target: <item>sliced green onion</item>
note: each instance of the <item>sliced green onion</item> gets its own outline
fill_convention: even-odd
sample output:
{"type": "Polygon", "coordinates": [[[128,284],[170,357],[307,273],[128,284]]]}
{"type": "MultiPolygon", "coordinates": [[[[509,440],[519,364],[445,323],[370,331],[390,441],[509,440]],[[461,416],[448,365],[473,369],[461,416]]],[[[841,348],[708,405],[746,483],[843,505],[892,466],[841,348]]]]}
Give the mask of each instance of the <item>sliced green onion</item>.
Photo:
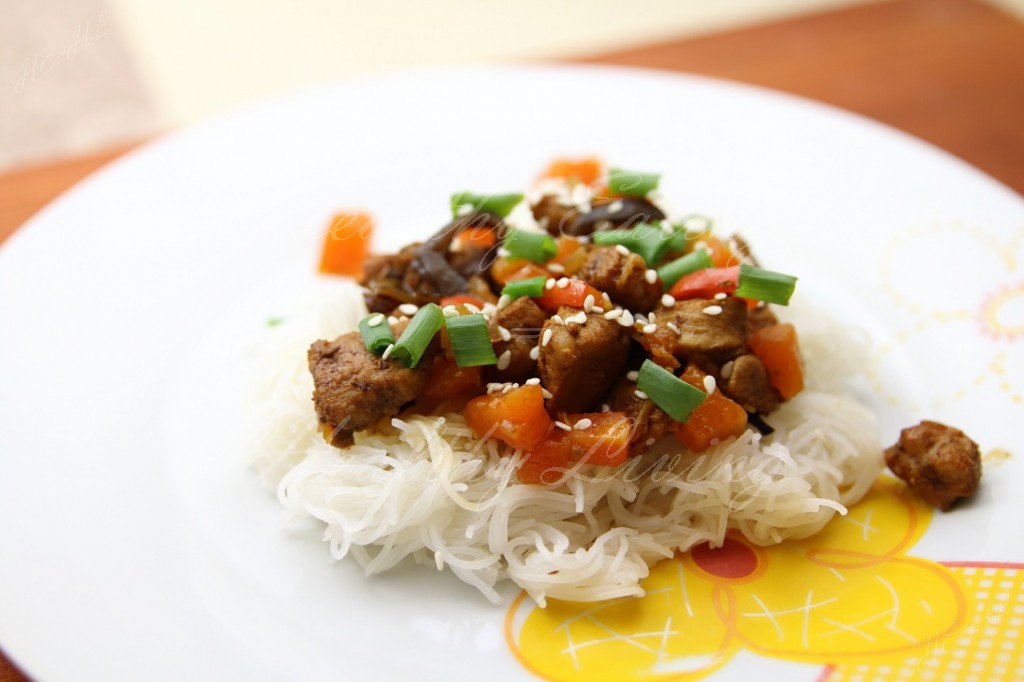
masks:
{"type": "Polygon", "coordinates": [[[433,303],[428,303],[420,308],[413,317],[393,348],[391,356],[409,368],[416,367],[433,338],[444,322],[444,315],[440,307],[433,303]]]}
{"type": "Polygon", "coordinates": [[[646,196],[650,192],[657,188],[661,174],[640,172],[611,167],[608,179],[609,192],[614,195],[646,196]]]}
{"type": "Polygon", "coordinates": [[[674,239],[674,235],[666,234],[659,226],[648,224],[641,224],[631,229],[625,230],[620,229],[599,231],[592,234],[593,243],[601,245],[621,245],[642,257],[648,265],[654,265],[660,259],[674,239]]]}
{"type": "Polygon", "coordinates": [[[445,320],[456,362],[459,367],[467,367],[497,364],[497,359],[488,332],[486,320],[482,313],[447,317],[445,320]]]}
{"type": "Polygon", "coordinates": [[[543,232],[524,230],[509,226],[507,230],[503,245],[512,256],[529,260],[540,263],[544,263],[554,257],[557,253],[557,244],[550,234],[543,232]]]}
{"type": "Polygon", "coordinates": [[[468,192],[452,194],[450,201],[453,217],[459,217],[461,207],[470,206],[469,212],[476,211],[483,211],[497,215],[502,218],[507,217],[513,208],[524,199],[524,194],[505,194],[481,195],[468,192]]]}
{"type": "Polygon", "coordinates": [[[513,299],[525,296],[533,298],[542,296],[547,278],[543,276],[533,277],[509,281],[502,290],[502,295],[507,295],[513,299]]]}
{"type": "Polygon", "coordinates": [[[713,264],[707,250],[702,248],[678,259],[674,260],[658,269],[658,274],[663,283],[666,290],[682,277],[698,270],[710,268],[713,264]]]}
{"type": "Polygon", "coordinates": [[[741,263],[738,286],[734,294],[739,297],[763,301],[787,306],[795,289],[796,277],[755,267],[741,263]]]}
{"type": "Polygon", "coordinates": [[[648,359],[642,365],[637,377],[637,387],[674,420],[678,422],[685,422],[693,411],[706,399],[707,394],[683,381],[670,372],[648,359]]]}
{"type": "Polygon", "coordinates": [[[391,327],[383,313],[373,313],[363,318],[359,323],[358,327],[367,350],[376,355],[381,355],[388,346],[396,342],[391,327]]]}

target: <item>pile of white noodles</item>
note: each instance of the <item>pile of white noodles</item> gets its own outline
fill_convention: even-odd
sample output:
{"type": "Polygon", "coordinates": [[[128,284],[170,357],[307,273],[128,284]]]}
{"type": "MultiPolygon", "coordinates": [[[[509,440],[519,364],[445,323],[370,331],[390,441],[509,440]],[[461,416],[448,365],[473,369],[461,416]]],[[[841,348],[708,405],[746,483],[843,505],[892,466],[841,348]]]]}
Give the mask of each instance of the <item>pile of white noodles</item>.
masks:
{"type": "Polygon", "coordinates": [[[344,452],[325,443],[317,427],[311,400],[312,382],[304,360],[309,343],[354,329],[363,310],[356,287],[333,283],[312,295],[308,308],[270,330],[261,346],[254,413],[256,467],[268,486],[275,487],[281,504],[296,517],[312,516],[326,524],[324,536],[335,558],[351,556],[370,574],[389,569],[405,559],[449,569],[497,603],[496,582],[510,578],[543,606],[546,597],[591,601],[644,593],[639,584],[653,562],[704,541],[719,544],[731,528],[761,546],[812,534],[865,493],[882,469],[875,415],[841,391],[840,385],[862,364],[861,346],[847,332],[812,315],[789,314],[799,327],[809,387],[767,419],[777,432],[766,438],[751,429],[694,457],[673,442],[617,469],[587,466],[570,473],[558,487],[521,484],[515,478],[520,455],[498,442],[479,442],[460,415],[395,419],[387,432],[357,434],[355,445],[344,452]]]}

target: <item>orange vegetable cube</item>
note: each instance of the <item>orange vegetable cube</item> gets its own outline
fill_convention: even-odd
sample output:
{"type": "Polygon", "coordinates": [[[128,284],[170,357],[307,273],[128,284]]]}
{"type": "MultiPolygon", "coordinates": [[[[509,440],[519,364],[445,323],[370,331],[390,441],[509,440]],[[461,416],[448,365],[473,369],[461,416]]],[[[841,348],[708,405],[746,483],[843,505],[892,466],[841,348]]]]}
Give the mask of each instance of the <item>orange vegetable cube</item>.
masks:
{"type": "Polygon", "coordinates": [[[542,442],[554,423],[545,408],[542,388],[538,385],[526,385],[503,394],[499,393],[480,396],[469,401],[466,406],[464,414],[469,425],[479,437],[494,437],[516,448],[531,449],[542,442]]]}
{"type": "MultiPolygon", "coordinates": [[[[699,453],[724,439],[742,434],[747,428],[747,413],[740,405],[727,397],[720,390],[715,390],[692,412],[686,422],[675,424],[676,437],[695,453],[699,453]]],[[[705,372],[689,364],[680,378],[684,381],[703,391],[705,372]]]]}
{"type": "Polygon", "coordinates": [[[754,355],[760,359],[767,369],[772,384],[785,399],[790,399],[799,393],[804,387],[804,379],[797,334],[793,324],[781,323],[759,329],[748,337],[748,345],[754,355]]]}
{"type": "Polygon", "coordinates": [[[320,273],[355,276],[360,274],[364,262],[369,252],[370,243],[374,228],[374,221],[369,214],[357,212],[343,212],[335,215],[332,219],[324,241],[319,268],[320,273]]]}

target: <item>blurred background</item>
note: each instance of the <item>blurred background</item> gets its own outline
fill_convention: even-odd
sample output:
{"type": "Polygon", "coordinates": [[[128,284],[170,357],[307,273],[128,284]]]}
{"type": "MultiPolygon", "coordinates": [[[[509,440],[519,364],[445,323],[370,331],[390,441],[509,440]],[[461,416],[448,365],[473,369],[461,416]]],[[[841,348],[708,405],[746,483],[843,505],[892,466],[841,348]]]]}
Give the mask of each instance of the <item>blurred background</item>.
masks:
{"type": "MultiPolygon", "coordinates": [[[[492,0],[485,2],[458,0],[368,2],[314,0],[298,3],[281,0],[180,0],[176,3],[129,0],[0,0],[0,171],[136,141],[247,102],[310,85],[397,69],[487,61],[585,58],[667,41],[679,41],[856,6],[882,3],[857,0],[649,0],[628,3],[615,0],[492,0]]],[[[1010,16],[1024,17],[1024,0],[979,0],[1010,16]]],[[[951,5],[944,0],[926,0],[915,5],[951,5]]]]}

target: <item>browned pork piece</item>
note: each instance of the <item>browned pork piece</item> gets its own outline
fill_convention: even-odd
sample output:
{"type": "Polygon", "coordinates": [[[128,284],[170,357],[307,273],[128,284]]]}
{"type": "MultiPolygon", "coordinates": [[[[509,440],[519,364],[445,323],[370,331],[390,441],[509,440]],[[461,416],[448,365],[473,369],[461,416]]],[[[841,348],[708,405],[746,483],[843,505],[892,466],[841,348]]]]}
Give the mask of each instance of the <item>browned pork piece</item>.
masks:
{"type": "Polygon", "coordinates": [[[744,301],[731,297],[723,300],[707,299],[688,299],[675,302],[672,306],[659,305],[654,312],[659,326],[657,333],[659,342],[666,347],[674,358],[683,363],[689,360],[703,367],[710,362],[719,364],[735,358],[746,351],[746,333],[747,309],[744,301]],[[671,322],[678,330],[678,334],[667,326],[671,322]]]}
{"type": "Polygon", "coordinates": [[[351,445],[353,432],[367,428],[383,418],[397,415],[403,406],[416,399],[426,386],[432,364],[426,356],[415,369],[407,369],[398,363],[380,358],[367,350],[359,332],[351,332],[331,341],[319,340],[313,343],[308,352],[309,367],[314,379],[313,401],[318,419],[333,444],[339,446],[351,445]]]}
{"type": "Polygon", "coordinates": [[[765,414],[776,410],[783,399],[771,383],[767,369],[760,359],[751,354],[744,354],[737,357],[722,369],[722,378],[724,382],[719,386],[725,394],[749,411],[754,411],[765,414]]]}
{"type": "Polygon", "coordinates": [[[625,197],[618,199],[595,199],[589,211],[583,212],[575,205],[565,205],[557,195],[544,195],[532,208],[533,216],[551,235],[584,236],[589,235],[596,231],[635,226],[643,222],[666,219],[664,213],[653,204],[645,199],[638,197],[625,197]]]}
{"type": "Polygon", "coordinates": [[[897,443],[885,451],[886,463],[894,474],[906,482],[911,490],[927,502],[945,511],[949,510],[957,499],[972,495],[980,483],[982,470],[979,447],[961,431],[937,422],[926,420],[915,426],[903,429],[897,443]]]}
{"type": "Polygon", "coordinates": [[[587,412],[609,388],[621,372],[629,351],[629,339],[622,327],[598,314],[587,314],[572,307],[562,307],[558,314],[566,323],[560,323],[554,319],[548,319],[543,326],[539,358],[539,372],[543,385],[553,394],[548,407],[555,412],[587,412]],[[551,336],[545,345],[544,340],[549,331],[551,336]]]}
{"type": "Polygon", "coordinates": [[[647,265],[642,257],[634,253],[623,253],[614,247],[604,246],[591,248],[586,259],[576,273],[576,278],[584,280],[599,290],[608,294],[612,301],[634,312],[645,312],[650,310],[657,304],[663,293],[663,287],[661,281],[655,278],[652,283],[646,279],[647,265]]]}
{"type": "Polygon", "coordinates": [[[522,296],[497,312],[497,325],[505,329],[510,340],[505,341],[501,332],[492,336],[495,355],[501,358],[505,352],[509,352],[509,363],[506,369],[488,368],[488,378],[501,382],[516,381],[536,376],[537,362],[529,353],[536,347],[539,334],[548,317],[531,299],[522,296]]]}

